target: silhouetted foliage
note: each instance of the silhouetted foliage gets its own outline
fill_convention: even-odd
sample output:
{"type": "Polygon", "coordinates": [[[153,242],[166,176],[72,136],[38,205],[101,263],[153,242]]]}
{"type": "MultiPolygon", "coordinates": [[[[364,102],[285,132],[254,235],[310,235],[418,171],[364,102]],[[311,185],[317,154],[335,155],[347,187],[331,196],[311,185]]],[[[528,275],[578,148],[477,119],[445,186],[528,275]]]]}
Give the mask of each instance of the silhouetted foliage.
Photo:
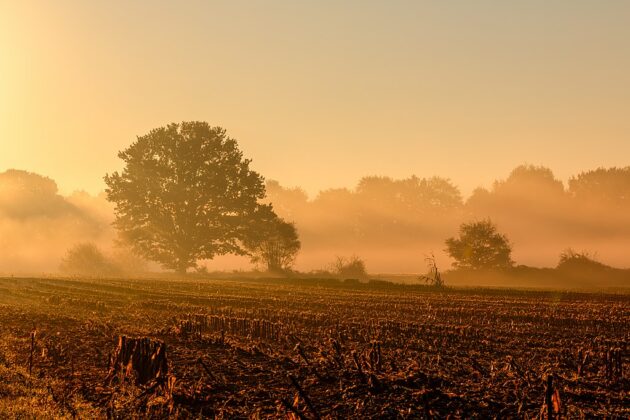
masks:
{"type": "Polygon", "coordinates": [[[509,219],[513,219],[515,214],[519,214],[519,222],[526,225],[530,222],[539,223],[533,219],[538,219],[541,212],[563,213],[564,209],[563,205],[566,196],[562,182],[558,180],[550,169],[540,166],[522,165],[515,168],[505,180],[495,181],[491,189],[477,188],[467,201],[466,205],[470,213],[474,216],[488,215],[503,224],[509,219]]]}
{"type": "Polygon", "coordinates": [[[259,224],[258,229],[245,241],[245,245],[250,253],[252,262],[256,264],[263,264],[269,272],[281,272],[290,270],[301,247],[297,232],[294,224],[286,222],[279,218],[275,218],[268,222],[259,224]]]}
{"type": "Polygon", "coordinates": [[[456,210],[460,208],[463,202],[461,194],[458,188],[448,179],[435,176],[434,177],[421,179],[414,177],[402,181],[405,190],[411,191],[402,195],[403,201],[410,203],[410,207],[413,208],[429,210],[433,212],[440,212],[456,210]]]}
{"type": "Polygon", "coordinates": [[[511,258],[511,246],[506,236],[497,232],[496,226],[489,220],[461,224],[459,232],[459,238],[450,238],[446,240],[447,247],[446,252],[456,261],[452,264],[457,268],[470,269],[505,268],[513,266],[511,258]]]}
{"type": "Polygon", "coordinates": [[[630,167],[620,168],[613,167],[611,168],[601,168],[581,173],[569,179],[569,191],[571,195],[580,200],[602,205],[611,204],[619,206],[630,206],[630,167]]]}
{"type": "MultiPolygon", "coordinates": [[[[570,179],[567,191],[549,168],[522,164],[488,188],[477,188],[463,206],[458,188],[445,178],[412,176],[404,179],[376,176],[363,177],[355,187],[324,190],[311,200],[301,188],[281,186],[277,181],[267,181],[267,196],[259,202],[270,204],[281,218],[295,221],[304,253],[300,261],[304,268],[325,265],[330,255],[346,255],[349,251],[359,253],[376,271],[417,271],[417,252],[438,247],[463,221],[490,218],[519,246],[519,262],[536,265],[557,265],[557,251],[567,244],[582,248],[596,248],[611,265],[626,265],[625,258],[630,236],[630,168],[601,168],[580,173],[570,179]]],[[[54,181],[40,175],[18,170],[9,170],[0,174],[0,271],[28,273],[56,270],[65,250],[87,238],[100,246],[110,243],[116,235],[111,229],[116,202],[106,202],[106,194],[95,196],[77,191],[67,197],[60,194],[54,181]]],[[[178,248],[170,241],[182,236],[195,243],[209,236],[206,228],[178,229],[178,235],[172,234],[180,219],[195,209],[183,210],[196,202],[182,198],[191,192],[199,192],[197,187],[177,191],[173,182],[165,182],[151,189],[144,188],[141,182],[136,182],[137,193],[131,192],[128,197],[137,196],[144,215],[133,219],[151,234],[164,236],[159,248],[171,258],[178,248]],[[171,214],[176,208],[178,213],[174,224],[171,214]]],[[[235,243],[241,247],[246,237],[262,227],[261,220],[271,220],[274,216],[270,209],[259,207],[244,218],[235,213],[223,213],[240,225],[235,243]]],[[[142,173],[159,172],[164,180],[169,169],[156,159],[145,168],[135,163],[138,180],[142,173]]],[[[192,163],[198,160],[192,147],[171,147],[165,142],[162,148],[177,156],[193,155],[192,163]]],[[[126,272],[137,272],[140,260],[120,262],[126,272]]],[[[220,190],[225,183],[218,173],[213,176],[213,191],[220,190]]],[[[436,254],[439,264],[445,265],[444,254],[436,254]]],[[[198,215],[207,218],[205,207],[198,215]]],[[[192,177],[181,176],[182,184],[192,177]]],[[[116,256],[127,259],[125,253],[116,256]]],[[[187,173],[179,168],[177,173],[187,173]]]]}
{"type": "Polygon", "coordinates": [[[73,197],[65,197],[59,193],[56,182],[49,178],[27,171],[11,169],[0,173],[0,273],[15,272],[28,273],[57,271],[66,250],[78,242],[89,240],[100,243],[105,239],[110,228],[109,222],[93,211],[94,206],[86,202],[85,206],[73,197]]]}
{"type": "Polygon", "coordinates": [[[30,218],[40,217],[81,216],[80,212],[62,196],[58,194],[57,184],[50,178],[26,171],[11,169],[0,174],[0,216],[23,220],[30,218]]]}
{"type": "Polygon", "coordinates": [[[513,169],[507,179],[503,181],[496,181],[493,187],[495,192],[499,194],[518,196],[529,195],[534,194],[539,195],[541,194],[549,196],[561,196],[564,192],[564,187],[561,181],[557,180],[552,171],[548,168],[542,166],[528,165],[521,165],[513,169]]]}
{"type": "Polygon", "coordinates": [[[340,278],[345,279],[363,279],[367,278],[367,272],[365,262],[357,256],[352,256],[348,258],[338,256],[332,266],[333,273],[340,278]]]}
{"type": "Polygon", "coordinates": [[[302,216],[306,210],[308,205],[308,197],[305,191],[300,188],[288,188],[282,187],[278,181],[272,180],[268,180],[266,183],[266,201],[272,204],[275,212],[287,220],[296,220],[296,218],[302,216]]]}
{"type": "Polygon", "coordinates": [[[144,257],[160,263],[165,267],[184,273],[199,260],[226,254],[246,255],[242,243],[251,232],[256,220],[272,218],[271,205],[263,205],[258,202],[265,194],[263,178],[249,168],[250,160],[244,158],[235,140],[227,136],[224,129],[211,126],[204,122],[183,122],[152,130],[149,134],[141,137],[118,155],[126,164],[122,173],[115,172],[105,177],[108,199],[116,204],[116,226],[124,238],[144,257]]]}
{"type": "Polygon", "coordinates": [[[119,274],[120,270],[101,252],[95,244],[91,243],[80,243],[69,249],[60,266],[60,270],[65,273],[76,275],[99,276],[109,276],[119,274]]]}
{"type": "Polygon", "coordinates": [[[438,177],[425,178],[421,179],[415,176],[405,179],[397,180],[387,177],[371,176],[362,178],[356,188],[356,199],[366,204],[372,204],[378,207],[390,208],[398,212],[401,217],[410,212],[417,214],[440,212],[457,209],[462,206],[462,198],[459,189],[452,184],[450,180],[438,177]]]}
{"type": "Polygon", "coordinates": [[[592,254],[586,251],[578,252],[570,248],[568,248],[561,253],[557,268],[565,270],[588,270],[610,268],[595,259],[597,258],[592,254]]]}

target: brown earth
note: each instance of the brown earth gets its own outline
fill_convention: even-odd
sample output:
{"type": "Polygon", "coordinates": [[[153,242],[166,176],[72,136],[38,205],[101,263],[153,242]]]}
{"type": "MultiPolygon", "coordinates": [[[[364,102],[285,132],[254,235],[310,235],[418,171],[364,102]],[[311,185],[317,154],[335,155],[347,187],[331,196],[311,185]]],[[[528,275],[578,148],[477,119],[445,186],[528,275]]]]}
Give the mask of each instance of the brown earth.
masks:
{"type": "Polygon", "coordinates": [[[537,416],[630,418],[630,376],[628,372],[628,342],[630,338],[630,295],[468,289],[437,290],[416,286],[398,286],[375,282],[370,285],[313,279],[303,280],[101,280],[0,278],[0,417],[45,414],[51,417],[206,417],[375,418],[532,418],[537,416]],[[151,362],[150,348],[165,349],[166,365],[151,362]],[[145,338],[142,356],[133,356],[133,338],[145,338]],[[150,367],[152,373],[139,382],[139,365],[150,367]],[[130,348],[121,350],[121,336],[129,337],[130,348]],[[553,383],[551,389],[546,386],[549,376],[553,383]]]}

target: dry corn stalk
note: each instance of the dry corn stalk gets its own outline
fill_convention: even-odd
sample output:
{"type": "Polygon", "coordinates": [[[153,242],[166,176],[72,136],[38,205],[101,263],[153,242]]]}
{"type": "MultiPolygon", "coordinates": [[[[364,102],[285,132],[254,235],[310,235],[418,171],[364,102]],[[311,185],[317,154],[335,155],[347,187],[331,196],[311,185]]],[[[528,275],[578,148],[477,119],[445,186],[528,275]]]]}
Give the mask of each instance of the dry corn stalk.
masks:
{"type": "Polygon", "coordinates": [[[168,373],[168,365],[166,353],[166,346],[163,342],[146,338],[130,338],[120,335],[116,349],[110,358],[108,379],[112,380],[116,375],[120,375],[124,378],[129,378],[134,376],[136,384],[141,385],[154,380],[159,381],[166,381],[168,373]]]}

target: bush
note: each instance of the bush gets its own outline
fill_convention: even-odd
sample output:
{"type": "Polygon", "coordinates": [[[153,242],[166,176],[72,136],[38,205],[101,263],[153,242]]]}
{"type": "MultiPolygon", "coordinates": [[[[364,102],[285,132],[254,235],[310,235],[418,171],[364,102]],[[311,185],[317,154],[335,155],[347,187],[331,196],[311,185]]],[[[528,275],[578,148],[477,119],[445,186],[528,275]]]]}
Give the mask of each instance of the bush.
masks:
{"type": "Polygon", "coordinates": [[[92,276],[110,276],[120,274],[119,268],[108,259],[98,248],[94,243],[81,243],[69,249],[66,256],[62,261],[60,268],[61,271],[68,274],[92,276]]]}
{"type": "Polygon", "coordinates": [[[572,248],[568,248],[561,253],[557,268],[563,270],[594,270],[611,268],[596,260],[596,256],[588,251],[576,252],[572,248]]]}
{"type": "Polygon", "coordinates": [[[366,279],[368,275],[366,269],[365,262],[357,256],[353,256],[349,258],[341,257],[337,257],[335,261],[332,265],[332,272],[338,277],[344,279],[366,279]]]}

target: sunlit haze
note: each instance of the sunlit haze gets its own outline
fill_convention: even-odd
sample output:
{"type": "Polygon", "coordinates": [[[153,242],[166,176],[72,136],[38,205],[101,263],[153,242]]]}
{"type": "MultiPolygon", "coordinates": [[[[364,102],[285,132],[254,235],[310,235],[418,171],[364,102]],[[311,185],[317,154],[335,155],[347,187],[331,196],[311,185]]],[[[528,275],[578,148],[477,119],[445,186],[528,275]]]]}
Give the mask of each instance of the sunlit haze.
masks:
{"type": "MultiPolygon", "coordinates": [[[[563,249],[587,250],[607,264],[628,268],[627,198],[630,190],[630,117],[630,3],[573,1],[479,2],[348,1],[342,2],[249,1],[245,3],[221,1],[2,2],[0,10],[0,199],[0,271],[55,271],[63,254],[75,243],[90,242],[110,251],[120,231],[113,228],[115,202],[105,200],[105,175],[121,172],[125,163],[117,154],[154,129],[183,121],[201,121],[224,128],[257,172],[268,182],[266,203],[272,203],[278,216],[295,225],[302,248],[294,262],[300,271],[327,268],[336,256],[360,255],[372,272],[406,273],[424,270],[423,256],[433,254],[443,268],[454,262],[445,252],[445,240],[455,235],[462,223],[489,218],[512,241],[514,263],[554,268],[563,249]],[[570,179],[586,174],[572,185],[570,179]],[[619,168],[599,173],[598,168],[619,168]]],[[[188,262],[205,261],[211,269],[251,269],[250,260],[232,251],[200,255],[188,262]]],[[[189,201],[182,200],[171,207],[183,211],[189,201]]]]}
{"type": "Polygon", "coordinates": [[[171,2],[164,1],[106,2],[66,1],[1,2],[0,10],[0,170],[19,167],[54,178],[65,195],[82,189],[94,194],[104,189],[103,175],[122,166],[115,154],[152,128],[184,120],[200,120],[225,127],[264,176],[290,186],[301,186],[313,197],[321,188],[353,187],[362,176],[375,174],[396,177],[440,175],[452,179],[467,197],[476,186],[489,186],[494,179],[507,176],[512,168],[523,162],[548,166],[562,181],[580,171],[603,166],[625,166],[630,155],[630,24],[630,3],[619,1],[568,1],[383,2],[205,1],[171,2]]]}
{"type": "Polygon", "coordinates": [[[630,311],[630,0],[0,0],[0,419],[436,419],[501,418],[546,419],[630,418],[628,352],[630,311]]]}

